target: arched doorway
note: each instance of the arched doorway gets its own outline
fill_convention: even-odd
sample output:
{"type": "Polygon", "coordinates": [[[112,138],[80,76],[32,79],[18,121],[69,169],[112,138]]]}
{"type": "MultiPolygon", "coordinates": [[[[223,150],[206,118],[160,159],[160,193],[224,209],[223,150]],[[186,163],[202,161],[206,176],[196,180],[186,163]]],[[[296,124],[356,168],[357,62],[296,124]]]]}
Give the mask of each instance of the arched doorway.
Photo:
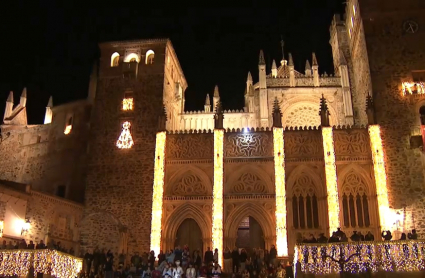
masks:
{"type": "Polygon", "coordinates": [[[187,218],[182,222],[177,231],[176,235],[175,246],[181,246],[188,245],[191,251],[199,249],[203,253],[203,248],[202,234],[201,230],[199,226],[195,220],[191,218],[187,218]]]}
{"type": "Polygon", "coordinates": [[[264,249],[265,247],[264,235],[261,226],[253,217],[249,216],[244,218],[243,218],[238,227],[236,243],[236,247],[241,248],[245,248],[248,252],[254,248],[259,248],[264,249]]]}

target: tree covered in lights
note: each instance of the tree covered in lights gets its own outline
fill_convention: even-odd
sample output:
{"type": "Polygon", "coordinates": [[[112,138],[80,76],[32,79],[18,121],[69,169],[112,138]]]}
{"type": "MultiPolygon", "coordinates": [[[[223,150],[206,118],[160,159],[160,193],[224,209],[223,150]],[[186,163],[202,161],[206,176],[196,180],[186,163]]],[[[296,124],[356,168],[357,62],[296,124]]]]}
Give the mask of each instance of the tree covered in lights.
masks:
{"type": "Polygon", "coordinates": [[[131,148],[134,144],[130,130],[131,125],[130,122],[127,121],[123,123],[122,131],[116,143],[116,146],[121,149],[127,149],[131,148]]]}

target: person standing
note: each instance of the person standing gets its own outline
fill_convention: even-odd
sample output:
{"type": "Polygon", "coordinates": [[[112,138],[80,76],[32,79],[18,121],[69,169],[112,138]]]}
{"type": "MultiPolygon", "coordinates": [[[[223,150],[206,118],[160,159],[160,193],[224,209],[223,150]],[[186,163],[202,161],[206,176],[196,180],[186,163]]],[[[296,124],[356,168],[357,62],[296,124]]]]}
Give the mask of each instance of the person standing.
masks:
{"type": "Polygon", "coordinates": [[[227,273],[231,273],[233,268],[232,267],[232,253],[231,253],[229,248],[227,246],[224,253],[223,252],[224,264],[224,272],[227,273]]]}
{"type": "Polygon", "coordinates": [[[231,254],[232,258],[232,272],[237,273],[239,272],[239,257],[240,255],[238,250],[237,247],[235,247],[231,254]]]}
{"type": "Polygon", "coordinates": [[[209,264],[213,261],[214,257],[213,253],[210,249],[210,247],[208,247],[206,252],[205,253],[204,257],[204,261],[207,266],[209,266],[209,264]]]}
{"type": "Polygon", "coordinates": [[[270,259],[270,263],[271,263],[274,265],[272,266],[276,266],[276,263],[277,251],[274,245],[272,245],[272,246],[269,253],[270,259]]]}

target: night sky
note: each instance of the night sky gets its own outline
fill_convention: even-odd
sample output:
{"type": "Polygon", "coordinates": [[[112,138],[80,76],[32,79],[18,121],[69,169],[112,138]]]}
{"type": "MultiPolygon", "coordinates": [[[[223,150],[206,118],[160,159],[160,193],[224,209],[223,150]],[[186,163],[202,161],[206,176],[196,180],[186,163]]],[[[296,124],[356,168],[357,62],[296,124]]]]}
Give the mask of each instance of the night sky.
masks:
{"type": "Polygon", "coordinates": [[[85,4],[75,1],[46,1],[26,1],[25,5],[17,1],[11,1],[2,16],[4,24],[0,24],[0,31],[2,35],[2,57],[0,67],[0,112],[3,117],[5,102],[10,90],[14,91],[15,105],[18,101],[23,87],[28,88],[28,119],[30,124],[42,123],[46,104],[51,94],[56,105],[86,97],[90,72],[94,62],[99,56],[98,43],[104,41],[156,38],[170,37],[189,85],[186,94],[186,110],[202,110],[206,93],[212,94],[215,84],[219,86],[220,94],[225,109],[241,109],[243,105],[243,94],[248,70],[253,74],[254,82],[258,82],[258,56],[260,48],[264,50],[268,73],[274,58],[278,64],[282,57],[280,44],[281,34],[285,43],[285,56],[290,51],[293,55],[296,70],[303,72],[306,59],[311,59],[311,52],[316,52],[319,64],[319,72],[333,73],[331,49],[329,42],[329,27],[334,13],[343,13],[343,0],[290,0],[253,2],[249,1],[242,7],[202,7],[203,0],[196,6],[177,1],[174,8],[151,8],[146,5],[149,1],[139,1],[126,6],[128,1],[116,1],[108,6],[103,2],[87,0],[85,4]]]}

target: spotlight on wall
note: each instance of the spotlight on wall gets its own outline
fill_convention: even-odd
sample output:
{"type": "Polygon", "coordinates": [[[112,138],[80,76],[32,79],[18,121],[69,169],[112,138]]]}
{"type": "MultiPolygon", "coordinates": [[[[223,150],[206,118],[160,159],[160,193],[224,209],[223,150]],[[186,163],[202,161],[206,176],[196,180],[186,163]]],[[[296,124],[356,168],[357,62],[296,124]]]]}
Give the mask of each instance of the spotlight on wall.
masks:
{"type": "Polygon", "coordinates": [[[4,221],[0,221],[0,237],[3,237],[3,231],[4,225],[4,221]]]}
{"type": "Polygon", "coordinates": [[[21,234],[22,235],[29,230],[30,226],[30,220],[27,218],[25,222],[22,227],[21,234]]]}

